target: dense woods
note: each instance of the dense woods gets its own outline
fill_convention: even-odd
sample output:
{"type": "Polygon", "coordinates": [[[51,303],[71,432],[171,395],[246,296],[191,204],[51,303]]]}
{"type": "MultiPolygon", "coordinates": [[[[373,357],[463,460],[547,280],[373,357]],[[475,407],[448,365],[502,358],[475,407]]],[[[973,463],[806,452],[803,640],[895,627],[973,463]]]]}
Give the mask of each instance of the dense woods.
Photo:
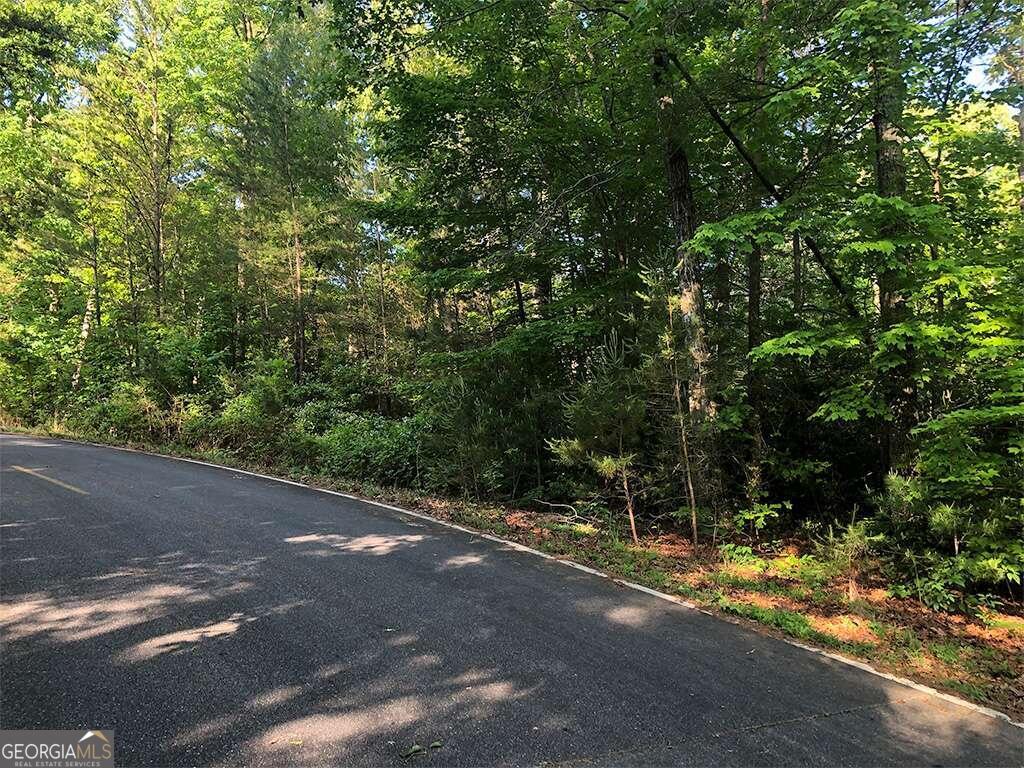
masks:
{"type": "Polygon", "coordinates": [[[670,529],[736,557],[781,538],[828,542],[852,563],[872,552],[896,587],[936,608],[964,607],[986,595],[1019,600],[1024,553],[1024,22],[1020,7],[1002,0],[549,0],[337,0],[331,4],[208,0],[0,0],[0,409],[27,426],[62,421],[81,434],[218,449],[269,464],[439,493],[569,510],[628,539],[670,529]]]}

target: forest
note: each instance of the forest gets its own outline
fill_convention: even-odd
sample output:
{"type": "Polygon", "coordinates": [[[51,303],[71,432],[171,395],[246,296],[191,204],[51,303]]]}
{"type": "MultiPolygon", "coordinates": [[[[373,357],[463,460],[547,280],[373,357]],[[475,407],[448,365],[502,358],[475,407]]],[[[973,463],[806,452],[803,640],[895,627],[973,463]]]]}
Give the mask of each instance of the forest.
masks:
{"type": "Polygon", "coordinates": [[[1024,524],[1024,12],[1007,0],[377,0],[0,0],[0,410],[4,423],[123,443],[179,447],[288,472],[530,511],[567,532],[577,550],[609,536],[621,552],[664,535],[720,561],[751,565],[795,546],[797,562],[840,561],[851,594],[875,577],[894,595],[942,612],[1021,611],[1024,524]]]}

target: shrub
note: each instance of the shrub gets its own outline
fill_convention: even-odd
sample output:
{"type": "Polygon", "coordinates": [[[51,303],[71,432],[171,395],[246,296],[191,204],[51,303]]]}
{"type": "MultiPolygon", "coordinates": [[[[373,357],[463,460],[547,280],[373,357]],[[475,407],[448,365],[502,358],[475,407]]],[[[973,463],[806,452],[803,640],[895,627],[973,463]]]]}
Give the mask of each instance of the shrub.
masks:
{"type": "Polygon", "coordinates": [[[336,403],[329,400],[313,400],[302,405],[295,411],[294,422],[296,428],[307,435],[320,436],[326,433],[334,424],[338,407],[336,403]]]}
{"type": "Polygon", "coordinates": [[[263,458],[274,455],[285,423],[284,409],[290,384],[287,374],[287,363],[282,360],[273,360],[264,364],[255,374],[248,378],[242,391],[228,400],[213,426],[220,442],[230,447],[243,450],[255,458],[263,458]]]}
{"type": "Polygon", "coordinates": [[[980,597],[969,595],[1002,588],[1010,592],[1020,588],[1024,562],[1024,505],[1009,499],[976,500],[973,504],[936,499],[928,485],[917,480],[892,476],[888,479],[886,492],[877,498],[876,530],[884,536],[884,548],[898,577],[905,583],[903,593],[915,596],[932,608],[972,610],[980,597]]]}
{"type": "Polygon", "coordinates": [[[318,441],[320,449],[319,463],[325,472],[342,477],[372,480],[383,485],[412,485],[417,477],[417,454],[418,436],[412,419],[388,419],[379,416],[345,413],[337,416],[335,425],[318,441]]]}
{"type": "Polygon", "coordinates": [[[188,396],[180,395],[173,398],[170,411],[167,418],[169,434],[186,444],[198,446],[208,442],[212,436],[215,423],[214,414],[208,403],[198,396],[188,396]]]}
{"type": "Polygon", "coordinates": [[[324,465],[324,453],[322,440],[315,436],[310,434],[294,423],[282,434],[279,441],[280,449],[278,457],[293,468],[306,470],[312,472],[322,472],[324,465]]]}
{"type": "Polygon", "coordinates": [[[750,546],[744,545],[738,545],[734,543],[726,543],[718,547],[721,556],[724,563],[739,565],[761,572],[765,571],[768,566],[767,562],[755,554],[750,546]]]}
{"type": "Polygon", "coordinates": [[[122,439],[133,440],[145,440],[155,438],[164,434],[166,427],[165,415],[144,384],[123,382],[116,385],[110,397],[85,411],[81,417],[73,417],[71,420],[74,426],[90,431],[122,439]]]}
{"type": "Polygon", "coordinates": [[[825,537],[816,543],[819,559],[832,565],[837,572],[844,577],[847,583],[847,595],[850,602],[859,599],[858,580],[865,569],[873,546],[882,540],[882,536],[869,534],[869,528],[865,521],[853,521],[836,531],[831,525],[825,537]]]}

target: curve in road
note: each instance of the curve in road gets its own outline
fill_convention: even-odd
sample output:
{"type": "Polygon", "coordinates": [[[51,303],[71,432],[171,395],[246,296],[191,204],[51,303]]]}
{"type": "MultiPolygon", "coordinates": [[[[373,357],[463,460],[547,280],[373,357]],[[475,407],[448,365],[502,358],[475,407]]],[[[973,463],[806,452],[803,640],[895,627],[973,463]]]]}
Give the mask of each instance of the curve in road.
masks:
{"type": "Polygon", "coordinates": [[[118,764],[137,766],[216,765],[537,765],[1024,765],[1024,729],[770,637],[466,532],[375,505],[220,468],[52,439],[0,435],[0,728],[114,728],[118,764]],[[424,751],[402,758],[416,744],[424,751]]]}

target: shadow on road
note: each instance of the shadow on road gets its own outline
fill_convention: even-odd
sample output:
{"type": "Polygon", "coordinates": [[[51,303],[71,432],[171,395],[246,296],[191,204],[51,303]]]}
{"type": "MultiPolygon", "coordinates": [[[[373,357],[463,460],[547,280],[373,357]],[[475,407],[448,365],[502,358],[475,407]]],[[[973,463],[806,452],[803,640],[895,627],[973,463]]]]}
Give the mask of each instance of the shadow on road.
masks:
{"type": "Polygon", "coordinates": [[[1004,764],[1021,750],[1020,730],[751,632],[488,541],[303,490],[271,485],[239,494],[236,488],[183,491],[171,501],[54,513],[52,503],[20,503],[3,515],[2,548],[0,723],[5,728],[113,727],[121,763],[133,765],[397,764],[415,743],[427,750],[410,761],[449,765],[568,763],[591,765],[708,764],[1004,764]]]}

